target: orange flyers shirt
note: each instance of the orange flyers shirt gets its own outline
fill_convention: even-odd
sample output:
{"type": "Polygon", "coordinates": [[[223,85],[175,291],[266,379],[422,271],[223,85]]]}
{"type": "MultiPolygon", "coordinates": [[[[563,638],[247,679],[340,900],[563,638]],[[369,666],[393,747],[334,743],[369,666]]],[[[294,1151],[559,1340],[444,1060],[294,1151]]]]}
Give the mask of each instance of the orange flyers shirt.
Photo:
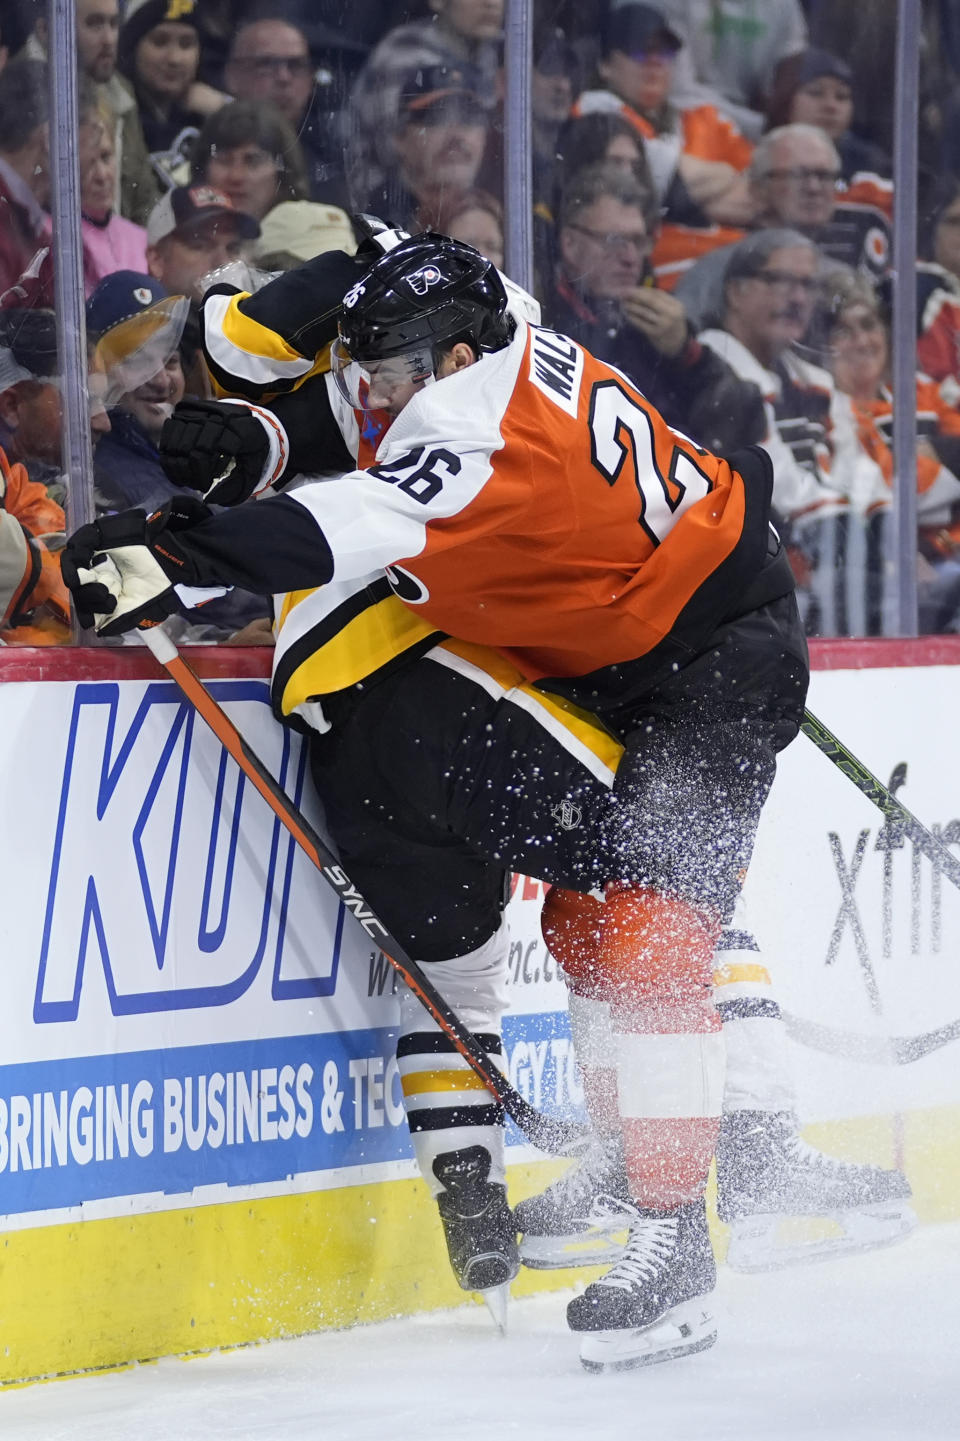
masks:
{"type": "Polygon", "coordinates": [[[384,566],[395,593],[439,630],[504,651],[527,677],[574,676],[645,655],[667,637],[703,587],[719,595],[718,577],[735,598],[759,569],[766,551],[768,494],[748,495],[743,478],[725,462],[670,428],[625,375],[597,360],[565,335],[521,322],[509,346],[419,391],[389,427],[372,466],[335,479],[303,484],[291,496],[312,514],[331,548],[336,583],[384,566]]]}

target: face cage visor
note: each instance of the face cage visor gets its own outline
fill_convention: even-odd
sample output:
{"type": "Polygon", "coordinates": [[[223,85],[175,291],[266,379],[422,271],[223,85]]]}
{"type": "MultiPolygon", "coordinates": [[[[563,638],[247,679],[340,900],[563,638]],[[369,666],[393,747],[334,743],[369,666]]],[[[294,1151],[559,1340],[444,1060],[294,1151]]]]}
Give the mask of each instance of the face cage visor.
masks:
{"type": "Polygon", "coordinates": [[[395,416],[416,393],[435,380],[433,355],[430,346],[426,344],[387,358],[360,363],[354,360],[342,339],[338,338],[331,346],[331,369],[339,391],[351,408],[364,412],[385,411],[395,416]]]}

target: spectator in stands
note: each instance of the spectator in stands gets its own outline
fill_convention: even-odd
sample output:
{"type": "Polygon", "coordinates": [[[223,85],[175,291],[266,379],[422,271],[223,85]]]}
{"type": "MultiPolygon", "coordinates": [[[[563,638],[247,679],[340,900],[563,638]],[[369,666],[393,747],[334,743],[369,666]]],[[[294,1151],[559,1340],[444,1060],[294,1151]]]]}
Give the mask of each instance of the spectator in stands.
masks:
{"type": "MultiPolygon", "coordinates": [[[[11,463],[0,447],[0,645],[64,644],[71,639],[69,598],[60,576],[58,559],[37,530],[37,525],[62,539],[66,525],[63,509],[50,500],[43,486],[31,481],[22,463],[11,463]]],[[[11,367],[10,351],[0,345],[0,388],[11,367]]]]}
{"type": "Polygon", "coordinates": [[[292,269],[329,250],[340,250],[353,255],[358,247],[348,214],[336,207],[309,201],[283,202],[274,207],[264,219],[259,238],[251,248],[251,259],[264,271],[274,271],[292,269]]]}
{"type": "Polygon", "coordinates": [[[42,237],[50,191],[48,115],[46,97],[46,67],[38,61],[18,60],[7,65],[0,74],[0,296],[15,284],[43,243],[42,237]]]}
{"type": "Polygon", "coordinates": [[[851,129],[854,116],[853,71],[843,59],[824,50],[810,48],[790,58],[781,68],[767,111],[769,130],[796,123],[812,125],[824,131],[834,143],[840,162],[840,186],[845,202],[873,206],[892,220],[893,194],[890,159],[880,148],[860,138],[851,129]]]}
{"type": "Polygon", "coordinates": [[[436,230],[472,245],[502,270],[504,263],[504,224],[503,207],[498,199],[485,190],[475,188],[463,191],[451,191],[444,194],[438,205],[421,207],[416,216],[416,228],[436,230]]]}
{"type": "Polygon", "coordinates": [[[696,342],[679,301],[654,287],[648,261],[654,238],[648,226],[648,195],[622,167],[603,164],[581,172],[565,190],[559,228],[559,261],[545,308],[545,322],[581,341],[596,356],[627,373],[669,422],[716,450],[731,450],[761,439],[765,431],[762,403],[754,385],[738,381],[727,364],[696,342]]]}
{"type": "MultiPolygon", "coordinates": [[[[599,112],[569,118],[561,128],[556,142],[558,165],[556,186],[547,203],[535,205],[534,232],[535,260],[538,275],[550,277],[556,263],[556,238],[555,217],[560,210],[563,185],[584,169],[603,163],[620,168],[639,184],[647,197],[645,217],[649,234],[657,233],[660,222],[660,206],[647,159],[643,140],[635,126],[616,112],[599,112]]],[[[537,294],[544,292],[546,286],[538,280],[537,294]]]]}
{"type": "Polygon", "coordinates": [[[280,114],[266,104],[235,101],[225,106],[206,121],[194,144],[191,159],[191,175],[194,183],[203,182],[227,194],[235,209],[262,220],[275,204],[307,199],[308,191],[304,158],[294,132],[280,114]]]}
{"type": "MultiPolygon", "coordinates": [[[[151,208],[160,195],[159,180],[150,162],[134,94],[128,83],[117,72],[119,16],[119,0],[76,0],[76,38],[79,76],[97,87],[98,99],[113,118],[118,188],[111,201],[112,208],[137,224],[144,224],[151,208]]],[[[37,18],[31,38],[31,52],[46,60],[48,45],[47,19],[44,15],[37,18]]]]}
{"type": "Polygon", "coordinates": [[[185,166],[193,141],[206,116],[218,109],[228,97],[197,84],[200,50],[196,0],[133,0],[126,6],[119,38],[119,66],[133,87],[151,163],[166,187],[185,179],[185,166]]]}
{"type": "Polygon", "coordinates": [[[659,0],[658,7],[673,30],[682,38],[685,47],[678,55],[670,97],[679,109],[708,104],[730,118],[748,139],[757,140],[763,128],[765,104],[783,63],[807,45],[807,30],[802,0],[724,0],[721,6],[713,0],[659,0]]]}
{"type": "Polygon", "coordinates": [[[886,507],[888,495],[879,466],[861,447],[849,399],[837,392],[829,372],[809,363],[796,348],[808,329],[817,283],[818,256],[810,237],[788,229],[766,229],[744,240],[731,255],[725,276],[722,326],[701,333],[700,342],[727,361],[737,374],[760,388],[767,408],[767,433],[762,443],[773,461],[774,504],[785,525],[808,634],[862,634],[868,631],[883,561],[882,536],[870,521],[886,507]]]}
{"type": "MultiPolygon", "coordinates": [[[[878,280],[886,273],[889,257],[889,227],[880,211],[840,202],[836,187],[840,174],[840,159],[830,138],[817,127],[795,124],[771,131],[758,142],[750,171],[750,183],[755,202],[755,228],[789,228],[805,234],[817,245],[819,275],[826,288],[839,273],[861,270],[878,280]]],[[[722,304],[724,273],[733,251],[731,245],[706,254],[684,273],[675,288],[696,327],[714,323],[722,304]]],[[[811,330],[805,340],[813,350],[822,350],[825,310],[821,299],[811,314],[811,330]]]]}
{"type": "MultiPolygon", "coordinates": [[[[186,312],[182,306],[174,322],[165,315],[166,342],[156,356],[158,369],[118,397],[110,411],[111,430],[97,449],[95,471],[98,509],[112,511],[137,506],[150,511],[171,497],[173,490],[161,466],[157,444],[162,426],[184,394],[184,380],[178,349],[186,312]]],[[[87,302],[87,326],[91,339],[99,345],[112,329],[157,307],[158,302],[169,299],[167,290],[150,275],[123,269],[102,280],[87,302]]]]}
{"type": "Polygon", "coordinates": [[[404,126],[401,98],[408,89],[410,76],[418,70],[467,70],[472,76],[471,87],[482,107],[490,114],[498,99],[498,75],[501,63],[504,0],[429,0],[430,18],[403,23],[387,33],[375,48],[358,76],[351,95],[347,119],[348,175],[354,208],[365,208],[371,196],[382,193],[395,164],[394,139],[404,126]]]}
{"type": "MultiPolygon", "coordinates": [[[[919,592],[922,631],[943,631],[960,617],[960,415],[945,399],[936,383],[927,376],[918,373],[916,406],[918,518],[921,574],[919,592]]],[[[833,297],[830,337],[832,371],[837,388],[849,396],[862,446],[878,464],[888,487],[893,485],[892,431],[893,427],[893,399],[889,384],[889,323],[877,295],[869,285],[856,278],[837,287],[833,297]]]]}
{"type": "Polygon", "coordinates": [[[330,90],[334,77],[314,64],[304,31],[284,18],[259,17],[245,19],[235,31],[224,73],[224,83],[234,99],[270,105],[284,118],[297,138],[304,156],[310,198],[344,207],[348,200],[340,133],[330,113],[336,97],[322,94],[316,80],[319,72],[328,83],[321,89],[330,90]]]}
{"type": "Polygon", "coordinates": [[[750,216],[749,196],[743,173],[751,160],[752,146],[736,127],[709,104],[680,112],[668,100],[675,57],[682,43],[655,6],[629,3],[613,10],[608,20],[598,72],[604,88],[585,91],[574,104],[574,115],[613,111],[625,117],[641,134],[666,221],[704,226],[714,222],[739,225],[750,216]]]}
{"type": "Polygon", "coordinates": [[[127,268],[145,270],[147,237],[145,228],[125,218],[112,208],[117,191],[115,129],[113,118],[95,98],[86,106],[81,86],[78,150],[80,176],[81,232],[83,247],[85,292],[88,297],[102,278],[116,270],[127,268]]]}
{"type": "MultiPolygon", "coordinates": [[[[580,92],[581,63],[564,30],[551,23],[539,25],[534,34],[534,60],[531,78],[531,124],[533,197],[535,214],[551,221],[561,180],[562,153],[559,141],[562,128],[568,119],[574,99],[580,92]]],[[[592,155],[591,160],[602,158],[592,155]]]]}
{"type": "Polygon", "coordinates": [[[142,226],[160,193],[159,181],[151,165],[134,92],[117,71],[119,18],[119,0],[77,0],[77,49],[80,68],[99,89],[101,101],[113,118],[114,165],[117,179],[116,193],[111,198],[111,206],[127,219],[142,226]]]}
{"type": "Polygon", "coordinates": [[[941,384],[946,398],[956,407],[960,402],[960,181],[950,175],[941,178],[920,206],[918,221],[918,254],[922,257],[917,267],[917,286],[918,362],[922,371],[941,384]]]}
{"type": "MultiPolygon", "coordinates": [[[[163,425],[184,393],[184,378],[177,349],[187,310],[182,297],[170,297],[165,288],[150,276],[124,270],[104,279],[87,303],[87,329],[114,375],[128,367],[134,384],[115,399],[110,411],[111,428],[95,455],[96,503],[100,512],[136,507],[151,510],[183,492],[168,479],[159,460],[158,442],[163,425]]],[[[261,622],[270,610],[265,600],[235,590],[203,607],[201,623],[183,621],[179,639],[237,641],[237,633],[256,620],[255,640],[263,640],[261,622]]]]}
{"type": "Polygon", "coordinates": [[[203,296],[202,278],[243,256],[244,244],[260,236],[260,226],[253,217],[236,209],[226,195],[205,184],[172,189],[157,204],[149,219],[147,229],[147,270],[172,294],[183,294],[197,303],[203,296]]]}
{"type": "Polygon", "coordinates": [[[61,466],[62,409],[59,385],[59,368],[55,317],[50,310],[7,309],[0,312],[0,338],[7,360],[0,393],[0,444],[9,460],[24,465],[31,480],[44,486],[56,503],[62,504],[66,492],[61,466]]]}
{"type": "Polygon", "coordinates": [[[414,229],[420,207],[438,208],[448,192],[472,189],[476,184],[488,140],[489,116],[474,87],[476,74],[462,68],[428,67],[412,72],[401,95],[398,128],[394,136],[395,170],[377,194],[368,197],[366,205],[372,212],[408,229],[414,229]]]}

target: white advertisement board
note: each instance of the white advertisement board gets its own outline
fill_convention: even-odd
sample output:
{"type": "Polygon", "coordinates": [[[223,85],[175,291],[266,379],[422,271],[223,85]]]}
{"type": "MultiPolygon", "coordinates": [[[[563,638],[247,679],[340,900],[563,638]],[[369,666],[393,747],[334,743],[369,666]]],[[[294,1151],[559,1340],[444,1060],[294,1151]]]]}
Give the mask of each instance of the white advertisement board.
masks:
{"type": "MultiPolygon", "coordinates": [[[[0,686],[0,718],[6,743],[0,775],[0,823],[4,860],[0,932],[4,985],[0,1033],[0,1228],[10,1229],[293,1189],[312,1190],[413,1173],[393,1055],[396,1019],[393,974],[169,681],[81,680],[0,686]]],[[[888,1040],[923,1040],[960,1017],[960,893],[803,737],[786,752],[762,828],[747,889],[750,917],[786,1010],[805,1025],[817,1048],[794,1048],[793,1061],[804,1119],[828,1119],[960,1100],[956,1039],[930,1043],[923,1058],[904,1064],[888,1040]]],[[[810,706],[952,846],[960,839],[960,796],[952,716],[960,706],[960,667],[818,673],[810,706]]],[[[564,990],[539,937],[540,884],[521,879],[511,906],[513,1007],[504,1028],[512,1081],[539,1107],[577,1106],[582,1098],[569,1042],[564,990]]],[[[276,776],[309,808],[301,742],[271,719],[263,680],[212,681],[211,689],[276,776]]]]}

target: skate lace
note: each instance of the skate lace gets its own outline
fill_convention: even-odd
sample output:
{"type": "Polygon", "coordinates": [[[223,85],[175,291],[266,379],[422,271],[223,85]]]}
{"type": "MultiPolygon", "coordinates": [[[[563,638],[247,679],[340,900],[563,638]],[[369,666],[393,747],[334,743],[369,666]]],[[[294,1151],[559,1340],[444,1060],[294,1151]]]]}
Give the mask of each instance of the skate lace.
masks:
{"type": "Polygon", "coordinates": [[[664,1266],[676,1241],[677,1221],[672,1216],[661,1219],[641,1219],[629,1206],[621,1206],[624,1215],[632,1218],[631,1233],[623,1254],[610,1270],[594,1284],[631,1290],[654,1278],[664,1266]]]}
{"type": "Polygon", "coordinates": [[[864,1173],[872,1171],[876,1168],[844,1161],[820,1151],[803,1140],[795,1134],[791,1139],[788,1148],[791,1159],[796,1163],[814,1169],[825,1176],[846,1179],[854,1173],[864,1173]]]}

